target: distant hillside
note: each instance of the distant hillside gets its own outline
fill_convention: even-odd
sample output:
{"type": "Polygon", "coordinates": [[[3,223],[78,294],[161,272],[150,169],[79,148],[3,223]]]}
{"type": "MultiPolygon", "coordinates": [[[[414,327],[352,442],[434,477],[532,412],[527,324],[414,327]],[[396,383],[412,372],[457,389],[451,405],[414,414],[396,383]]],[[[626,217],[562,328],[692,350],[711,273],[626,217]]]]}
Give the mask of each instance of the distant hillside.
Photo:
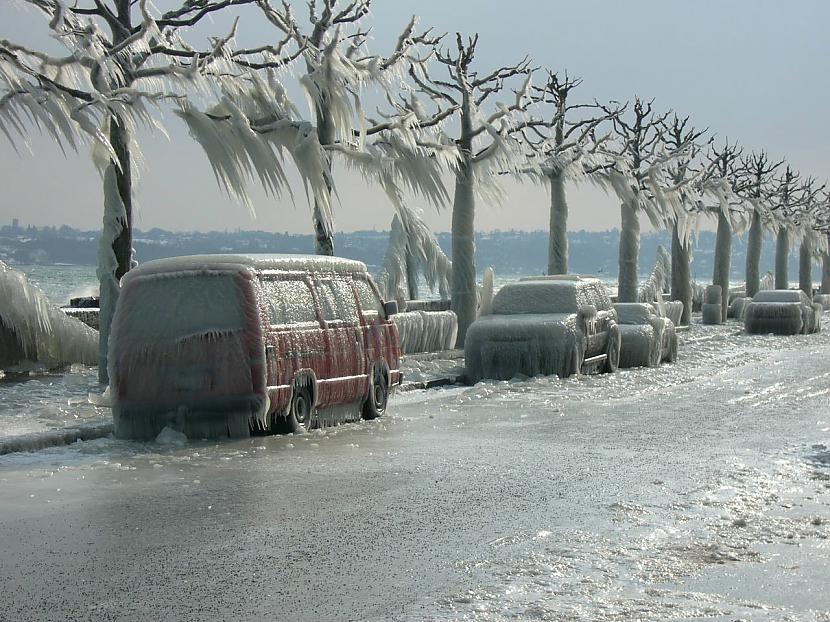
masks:
{"type": "MultiPolygon", "coordinates": [[[[313,236],[255,231],[174,233],[158,229],[135,232],[134,245],[138,261],[181,255],[204,253],[242,253],[261,252],[284,253],[313,253],[313,236]]],[[[80,231],[67,227],[5,227],[0,228],[0,259],[9,263],[68,264],[95,265],[99,231],[80,231]]],[[[476,235],[477,265],[480,271],[491,264],[498,274],[542,274],[546,270],[548,237],[546,232],[500,231],[496,232],[481,232],[476,235]]],[[[619,230],[602,232],[575,231],[569,233],[571,272],[586,274],[600,274],[612,279],[617,276],[619,230]]],[[[388,243],[388,231],[360,231],[340,234],[336,237],[337,253],[342,256],[363,261],[375,272],[382,259],[388,243]]],[[[692,276],[700,280],[711,280],[715,236],[713,232],[703,231],[697,238],[693,251],[692,276]]],[[[642,235],[640,259],[642,274],[648,274],[652,268],[658,245],[670,246],[669,233],[650,233],[642,235]]],[[[732,277],[737,280],[743,279],[745,255],[745,237],[733,239],[732,277]]],[[[763,246],[762,270],[771,270],[774,264],[774,240],[767,238],[763,246]]],[[[441,232],[437,237],[446,254],[451,254],[451,234],[441,232]]],[[[797,278],[797,252],[790,257],[792,279],[797,278]]]]}

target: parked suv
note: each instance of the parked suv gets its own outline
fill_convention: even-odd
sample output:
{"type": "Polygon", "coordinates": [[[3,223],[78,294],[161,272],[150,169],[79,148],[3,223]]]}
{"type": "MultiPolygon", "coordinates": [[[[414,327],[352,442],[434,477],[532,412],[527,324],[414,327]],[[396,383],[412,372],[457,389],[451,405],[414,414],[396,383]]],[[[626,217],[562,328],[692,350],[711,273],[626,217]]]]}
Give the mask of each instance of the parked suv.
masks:
{"type": "Polygon", "coordinates": [[[465,342],[465,357],[468,379],[473,383],[485,378],[504,380],[520,374],[528,376],[556,374],[563,378],[590,368],[612,373],[617,368],[620,351],[620,334],[615,313],[603,283],[595,278],[572,276],[526,278],[503,286],[493,299],[492,314],[478,318],[467,331],[465,342]]]}
{"type": "Polygon", "coordinates": [[[396,302],[384,303],[363,262],[331,257],[288,255],[205,255],[157,260],[141,265],[126,275],[112,326],[109,357],[115,435],[120,438],[150,439],[168,425],[194,438],[248,435],[252,431],[297,430],[361,417],[374,419],[385,411],[390,388],[400,383],[398,331],[389,318],[396,310],[396,302]]]}

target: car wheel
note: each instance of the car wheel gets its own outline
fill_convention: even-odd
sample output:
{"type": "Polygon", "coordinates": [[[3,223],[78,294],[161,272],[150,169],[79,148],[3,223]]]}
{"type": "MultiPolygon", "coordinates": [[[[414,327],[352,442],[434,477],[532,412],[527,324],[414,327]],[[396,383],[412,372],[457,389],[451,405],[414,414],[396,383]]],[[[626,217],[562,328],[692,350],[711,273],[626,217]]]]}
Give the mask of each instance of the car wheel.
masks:
{"type": "Polygon", "coordinates": [[[581,349],[579,343],[575,342],[572,346],[570,355],[569,368],[566,372],[564,377],[569,377],[573,375],[577,375],[581,373],[583,358],[581,349]]]}
{"type": "Polygon", "coordinates": [[[676,333],[674,333],[671,338],[669,346],[669,351],[667,355],[666,361],[669,363],[673,363],[677,360],[678,352],[678,337],[676,333]]]}
{"type": "Polygon", "coordinates": [[[299,433],[311,429],[313,422],[314,408],[312,394],[309,386],[303,386],[295,385],[292,396],[287,417],[287,421],[289,432],[299,433]]]}
{"type": "Polygon", "coordinates": [[[648,367],[658,367],[662,359],[662,347],[664,327],[663,323],[655,321],[653,324],[654,330],[652,339],[649,350],[648,367]]]}
{"type": "Polygon", "coordinates": [[[620,330],[618,325],[615,324],[609,328],[608,333],[606,351],[606,360],[602,369],[603,373],[614,373],[618,368],[620,356],[621,336],[620,330]]]}
{"type": "Polygon", "coordinates": [[[363,418],[369,420],[375,419],[384,414],[387,406],[389,393],[388,378],[384,365],[380,363],[374,363],[370,379],[370,383],[369,392],[366,398],[363,409],[363,418]]]}

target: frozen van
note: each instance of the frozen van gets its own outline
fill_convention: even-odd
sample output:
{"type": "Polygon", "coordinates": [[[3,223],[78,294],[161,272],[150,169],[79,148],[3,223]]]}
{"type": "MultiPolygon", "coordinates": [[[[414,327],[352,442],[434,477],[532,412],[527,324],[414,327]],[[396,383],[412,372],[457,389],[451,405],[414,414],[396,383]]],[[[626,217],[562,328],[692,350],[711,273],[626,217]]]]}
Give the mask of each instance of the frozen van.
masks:
{"type": "Polygon", "coordinates": [[[397,311],[396,302],[384,303],[363,262],[333,257],[289,255],[204,255],[156,260],[141,265],[125,275],[109,341],[109,366],[115,435],[120,438],[151,439],[167,426],[194,438],[238,437],[261,431],[293,431],[362,417],[372,419],[384,413],[390,389],[401,382],[399,337],[396,326],[388,318],[397,311]]]}

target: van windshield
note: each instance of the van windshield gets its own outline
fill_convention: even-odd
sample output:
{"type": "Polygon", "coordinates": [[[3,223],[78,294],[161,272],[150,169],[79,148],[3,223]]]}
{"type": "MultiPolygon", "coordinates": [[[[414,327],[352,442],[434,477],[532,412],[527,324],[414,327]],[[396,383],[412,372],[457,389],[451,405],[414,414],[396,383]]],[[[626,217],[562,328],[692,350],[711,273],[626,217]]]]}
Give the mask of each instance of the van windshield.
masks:
{"type": "Polygon", "coordinates": [[[150,341],[176,339],[191,336],[232,332],[244,328],[245,320],[241,294],[236,278],[232,274],[204,272],[200,273],[178,273],[174,275],[158,275],[133,282],[119,303],[125,305],[122,331],[130,338],[150,341]]]}

